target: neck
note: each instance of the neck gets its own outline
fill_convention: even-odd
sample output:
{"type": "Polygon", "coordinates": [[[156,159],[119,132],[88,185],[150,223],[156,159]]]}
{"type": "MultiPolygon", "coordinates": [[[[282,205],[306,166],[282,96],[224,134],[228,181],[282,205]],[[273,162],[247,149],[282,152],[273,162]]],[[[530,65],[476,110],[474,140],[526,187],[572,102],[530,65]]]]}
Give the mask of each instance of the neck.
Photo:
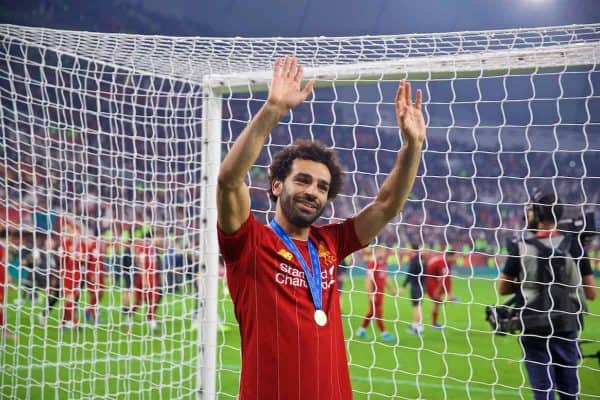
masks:
{"type": "Polygon", "coordinates": [[[556,231],[556,225],[553,223],[541,221],[538,224],[537,231],[536,229],[538,235],[542,235],[551,233],[555,231],[556,231]]]}
{"type": "Polygon", "coordinates": [[[308,240],[310,231],[310,227],[303,228],[295,225],[288,221],[286,217],[280,212],[276,212],[275,219],[276,221],[283,229],[289,236],[289,237],[293,239],[304,240],[308,240]]]}

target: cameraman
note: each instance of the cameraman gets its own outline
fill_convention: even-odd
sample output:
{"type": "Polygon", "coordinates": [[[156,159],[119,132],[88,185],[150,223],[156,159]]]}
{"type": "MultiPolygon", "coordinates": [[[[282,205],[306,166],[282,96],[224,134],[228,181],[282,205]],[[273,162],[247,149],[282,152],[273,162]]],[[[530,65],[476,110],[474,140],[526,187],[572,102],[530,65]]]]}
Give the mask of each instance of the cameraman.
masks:
{"type": "Polygon", "coordinates": [[[509,254],[499,280],[498,292],[502,295],[514,294],[518,301],[521,330],[520,342],[524,352],[525,364],[535,399],[554,399],[554,389],[558,392],[561,399],[576,399],[579,389],[577,367],[580,356],[577,340],[582,324],[582,312],[585,308],[585,299],[594,300],[596,296],[595,280],[588,258],[577,237],[571,234],[565,234],[557,230],[557,221],[561,219],[562,209],[560,201],[553,193],[545,194],[534,194],[533,203],[527,210],[527,227],[533,234],[531,238],[510,240],[508,248],[509,254]]]}

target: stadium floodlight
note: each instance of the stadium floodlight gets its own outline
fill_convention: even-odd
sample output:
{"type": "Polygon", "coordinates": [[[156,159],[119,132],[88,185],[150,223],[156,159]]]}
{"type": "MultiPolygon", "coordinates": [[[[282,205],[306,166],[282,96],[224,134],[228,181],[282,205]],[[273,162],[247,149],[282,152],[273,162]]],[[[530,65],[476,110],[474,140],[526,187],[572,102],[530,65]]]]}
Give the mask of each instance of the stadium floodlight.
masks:
{"type": "MultiPolygon", "coordinates": [[[[317,139],[336,149],[346,172],[344,190],[325,212],[322,221],[339,221],[371,202],[401,144],[394,116],[393,98],[398,79],[407,79],[423,90],[428,136],[417,181],[403,215],[390,224],[374,244],[388,250],[388,269],[397,286],[403,281],[411,241],[423,243],[432,256],[450,245],[459,252],[459,262],[453,272],[456,301],[440,307],[445,330],[432,330],[428,314],[431,304],[425,299],[425,335],[412,337],[404,332],[412,319],[409,295],[385,295],[385,323],[398,342],[358,338],[355,332],[368,306],[364,286],[365,254],[355,254],[342,297],[343,320],[354,398],[509,398],[530,396],[520,347],[515,337],[494,335],[485,321],[486,305],[499,303],[494,282],[504,259],[505,238],[521,232],[523,211],[535,186],[559,192],[572,216],[600,207],[597,180],[600,122],[595,112],[599,105],[600,24],[557,27],[446,33],[324,38],[187,38],[67,31],[0,24],[0,126],[3,132],[1,145],[3,246],[13,259],[30,253],[33,264],[21,263],[22,274],[15,274],[3,305],[8,327],[18,338],[0,338],[0,398],[173,398],[236,399],[240,367],[240,342],[231,302],[219,263],[216,228],[216,182],[220,160],[265,98],[274,58],[294,54],[305,67],[305,77],[317,79],[315,93],[277,125],[248,177],[254,215],[264,223],[275,211],[266,194],[268,166],[274,152],[297,139],[317,139]],[[71,225],[83,226],[83,237],[96,244],[108,275],[105,297],[98,306],[104,321],[77,329],[61,329],[62,299],[44,322],[37,319],[52,293],[43,286],[32,303],[27,271],[46,255],[59,255],[59,246],[45,248],[46,238],[60,239],[71,225]],[[144,312],[127,319],[122,255],[145,240],[151,241],[162,267],[162,291],[155,324],[148,323],[144,312]]],[[[595,379],[600,371],[595,363],[584,362],[580,369],[582,397],[598,398],[595,379]]],[[[590,303],[582,338],[599,347],[600,308],[590,303]]],[[[93,295],[82,288],[81,313],[93,295]]],[[[597,255],[600,244],[592,239],[589,250],[597,255]]]]}

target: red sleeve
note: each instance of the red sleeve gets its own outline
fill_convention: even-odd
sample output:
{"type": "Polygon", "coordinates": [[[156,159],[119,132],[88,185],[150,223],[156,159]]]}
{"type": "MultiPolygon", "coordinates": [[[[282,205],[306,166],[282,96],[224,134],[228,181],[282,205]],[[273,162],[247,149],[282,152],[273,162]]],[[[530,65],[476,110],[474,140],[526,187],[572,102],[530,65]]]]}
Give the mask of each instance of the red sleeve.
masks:
{"type": "Polygon", "coordinates": [[[247,220],[242,224],[238,230],[230,234],[222,231],[220,226],[217,226],[218,234],[218,239],[220,251],[225,261],[231,263],[238,261],[240,257],[252,247],[255,240],[257,229],[255,229],[259,224],[256,220],[251,212],[247,220]]]}
{"type": "Polygon", "coordinates": [[[321,227],[327,234],[332,236],[335,240],[336,246],[337,246],[336,253],[340,261],[354,252],[367,246],[362,244],[361,244],[356,234],[354,223],[354,218],[349,218],[341,223],[328,224],[321,227]]]}

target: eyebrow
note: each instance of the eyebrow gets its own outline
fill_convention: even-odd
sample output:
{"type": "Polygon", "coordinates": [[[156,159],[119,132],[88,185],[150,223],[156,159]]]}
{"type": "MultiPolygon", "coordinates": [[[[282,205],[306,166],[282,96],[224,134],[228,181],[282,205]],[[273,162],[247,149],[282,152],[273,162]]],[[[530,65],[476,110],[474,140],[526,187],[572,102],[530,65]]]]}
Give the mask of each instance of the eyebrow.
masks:
{"type": "MultiPolygon", "coordinates": [[[[302,172],[297,172],[299,173],[295,174],[294,178],[300,178],[313,180],[313,176],[310,174],[302,172]]],[[[317,181],[319,185],[325,185],[328,187],[330,186],[330,182],[326,181],[328,180],[321,179],[317,181]]]]}

